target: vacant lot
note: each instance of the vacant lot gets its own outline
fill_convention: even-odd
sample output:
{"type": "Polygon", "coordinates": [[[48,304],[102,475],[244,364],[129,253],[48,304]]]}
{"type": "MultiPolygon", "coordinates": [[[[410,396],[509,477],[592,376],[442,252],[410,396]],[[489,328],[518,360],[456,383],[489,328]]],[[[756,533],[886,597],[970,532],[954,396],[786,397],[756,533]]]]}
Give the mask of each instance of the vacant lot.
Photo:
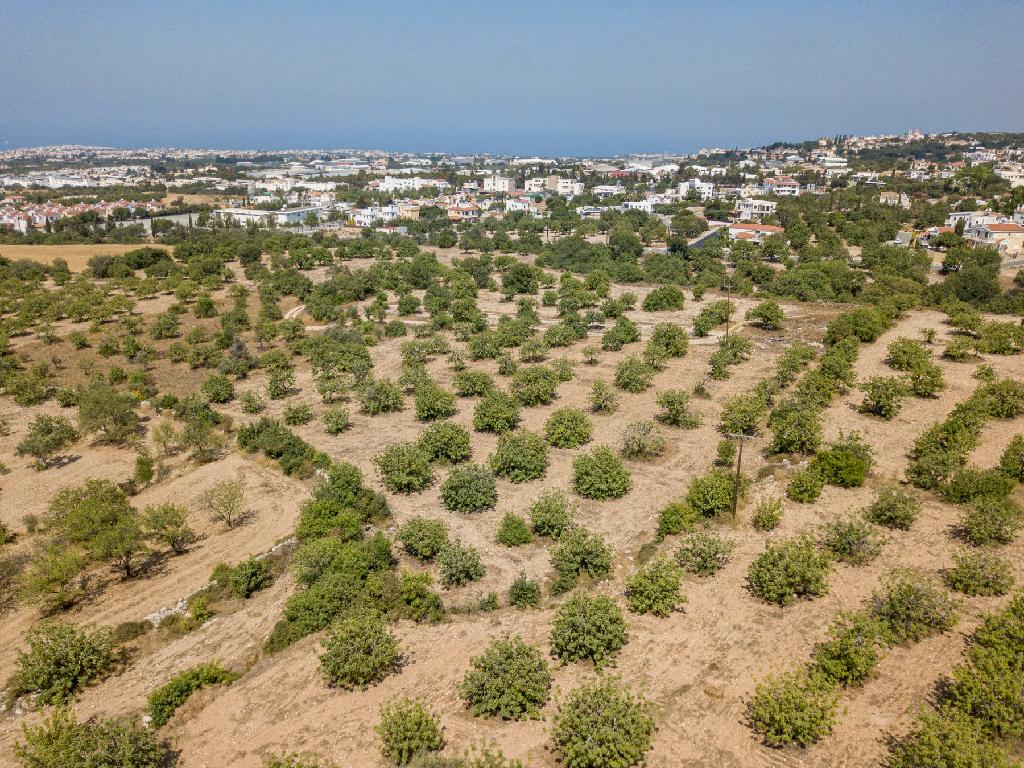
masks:
{"type": "MultiPolygon", "coordinates": [[[[26,259],[48,264],[59,258],[64,259],[73,273],[85,269],[90,258],[99,255],[118,255],[139,248],[142,244],[105,244],[85,245],[81,244],[63,245],[0,245],[0,255],[13,260],[26,259]]],[[[158,245],[157,247],[170,248],[158,245]]]]}

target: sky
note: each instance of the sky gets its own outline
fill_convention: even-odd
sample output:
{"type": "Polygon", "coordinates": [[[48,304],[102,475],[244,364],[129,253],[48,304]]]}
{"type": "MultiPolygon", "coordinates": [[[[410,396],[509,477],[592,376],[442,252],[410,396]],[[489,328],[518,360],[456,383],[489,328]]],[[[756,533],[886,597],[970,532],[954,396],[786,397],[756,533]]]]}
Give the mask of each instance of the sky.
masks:
{"type": "Polygon", "coordinates": [[[586,156],[649,152],[690,152],[704,146],[742,147],[844,134],[902,133],[908,129],[1024,131],[1024,59],[1021,55],[1024,1],[776,0],[772,2],[616,0],[523,0],[499,3],[486,0],[242,1],[4,0],[12,4],[0,22],[0,149],[68,143],[131,147],[158,146],[259,149],[342,148],[586,156]]]}

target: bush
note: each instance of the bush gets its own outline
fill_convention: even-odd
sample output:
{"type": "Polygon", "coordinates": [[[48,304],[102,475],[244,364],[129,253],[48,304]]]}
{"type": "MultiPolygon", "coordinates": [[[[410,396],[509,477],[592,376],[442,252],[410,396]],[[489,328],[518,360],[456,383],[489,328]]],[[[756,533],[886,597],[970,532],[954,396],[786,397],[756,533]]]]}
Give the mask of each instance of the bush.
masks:
{"type": "Polygon", "coordinates": [[[585,572],[593,579],[602,579],[610,573],[613,561],[614,551],[599,534],[593,533],[582,527],[574,527],[564,532],[551,552],[551,560],[557,574],[552,590],[557,594],[567,592],[575,586],[579,575],[585,572]]]}
{"type": "Polygon", "coordinates": [[[694,336],[706,337],[715,326],[725,323],[735,310],[735,306],[727,300],[719,300],[706,305],[694,320],[693,325],[694,336]]]}
{"type": "Polygon", "coordinates": [[[473,426],[476,431],[497,433],[502,434],[516,428],[520,420],[519,406],[517,400],[508,394],[500,390],[494,389],[483,396],[476,406],[474,412],[473,426]]]}
{"type": "Polygon", "coordinates": [[[619,397],[604,379],[596,379],[593,384],[589,398],[591,410],[597,413],[603,413],[608,414],[613,413],[617,410],[619,403],[619,397]]]}
{"type": "Polygon", "coordinates": [[[615,370],[614,383],[616,387],[632,393],[640,393],[649,388],[653,382],[654,372],[653,368],[639,356],[632,355],[618,362],[615,370]]]}
{"type": "Polygon", "coordinates": [[[417,441],[392,445],[374,458],[384,484],[390,491],[398,493],[410,493],[424,490],[432,483],[434,478],[431,466],[431,456],[417,441]]]}
{"type": "Polygon", "coordinates": [[[289,426],[296,426],[306,424],[313,420],[313,412],[310,404],[307,403],[287,404],[283,411],[283,421],[289,426]]]}
{"type": "Polygon", "coordinates": [[[602,676],[597,680],[574,689],[561,704],[555,717],[552,735],[556,757],[565,768],[628,768],[640,764],[651,747],[655,728],[650,705],[643,697],[634,694],[617,679],[602,676]]]}
{"type": "Polygon", "coordinates": [[[1013,768],[1014,764],[1002,747],[992,741],[977,721],[951,708],[944,708],[940,713],[923,713],[915,721],[909,733],[900,739],[890,741],[887,768],[1013,768]]]}
{"type": "Polygon", "coordinates": [[[910,392],[916,397],[929,398],[935,396],[947,387],[940,367],[933,362],[926,362],[914,367],[907,376],[907,384],[910,392]]]}
{"type": "Polygon", "coordinates": [[[881,551],[883,540],[874,527],[865,521],[854,518],[837,518],[824,524],[821,544],[838,560],[854,566],[864,565],[877,557],[881,551]]]}
{"type": "Polygon", "coordinates": [[[321,416],[321,420],[327,433],[333,435],[339,434],[349,428],[350,424],[350,415],[348,409],[341,407],[333,407],[325,410],[321,416]]]}
{"type": "Polygon", "coordinates": [[[781,329],[785,317],[783,311],[777,302],[769,300],[760,303],[755,307],[749,310],[745,316],[748,321],[755,321],[756,325],[765,330],[777,330],[781,329]]]}
{"type": "Polygon", "coordinates": [[[693,429],[699,426],[701,422],[700,416],[690,412],[688,408],[690,395],[682,390],[671,389],[660,392],[656,399],[656,403],[662,410],[656,417],[661,423],[686,429],[693,429]]]}
{"type": "Polygon", "coordinates": [[[504,433],[499,436],[495,452],[490,458],[489,463],[495,474],[516,483],[526,482],[543,477],[546,473],[548,465],[548,446],[539,435],[525,430],[504,433]]]}
{"type": "Polygon", "coordinates": [[[401,411],[404,407],[404,398],[401,388],[389,379],[384,378],[369,382],[363,389],[361,397],[361,407],[363,412],[371,416],[385,413],[401,411]]]}
{"type": "Polygon", "coordinates": [[[946,584],[952,589],[970,596],[1000,596],[1005,594],[1014,586],[1014,578],[1010,562],[989,551],[982,550],[975,552],[965,552],[955,556],[955,566],[945,573],[946,584]]]}
{"type": "Polygon", "coordinates": [[[454,394],[429,381],[416,388],[414,399],[416,418],[421,421],[432,421],[453,416],[457,411],[455,398],[454,394]]]}
{"type": "Polygon", "coordinates": [[[881,622],[882,634],[887,642],[894,645],[915,643],[931,635],[949,630],[956,623],[958,602],[920,575],[909,571],[898,571],[888,575],[884,580],[882,589],[874,592],[868,601],[872,615],[881,622]]]}
{"type": "Polygon", "coordinates": [[[966,467],[957,470],[945,485],[941,487],[940,492],[945,500],[956,503],[965,503],[980,497],[993,498],[1005,498],[1013,491],[1016,485],[1015,480],[998,469],[981,470],[971,467],[966,467]]]}
{"type": "Polygon", "coordinates": [[[767,544],[765,550],[752,562],[748,571],[748,582],[752,592],[763,600],[783,606],[788,605],[800,597],[811,597],[825,595],[828,590],[827,578],[830,570],[831,558],[829,554],[818,550],[812,538],[805,535],[780,542],[767,544]]]}
{"type": "Polygon", "coordinates": [[[824,482],[818,474],[807,468],[793,473],[786,489],[786,494],[789,499],[801,503],[812,503],[817,500],[824,486],[824,482]]]}
{"type": "Polygon", "coordinates": [[[541,596],[541,587],[538,581],[529,579],[523,571],[513,580],[509,590],[509,605],[520,608],[535,608],[540,606],[541,596]]]}
{"type": "Polygon", "coordinates": [[[858,434],[854,433],[831,444],[811,461],[809,469],[820,477],[827,484],[844,488],[861,487],[874,463],[870,447],[862,441],[858,434]]]}
{"type": "Polygon", "coordinates": [[[39,414],[32,421],[28,432],[24,439],[18,443],[15,451],[16,455],[27,455],[36,459],[36,469],[42,470],[47,467],[51,458],[56,454],[70,445],[78,438],[78,434],[69,420],[63,417],[39,414]]]}
{"type": "Polygon", "coordinates": [[[886,362],[895,370],[906,372],[910,371],[920,364],[929,362],[932,354],[922,342],[904,337],[900,337],[892,342],[887,347],[887,357],[886,362]]]}
{"type": "Polygon", "coordinates": [[[695,531],[686,535],[682,540],[675,556],[679,565],[689,572],[699,576],[712,576],[728,564],[733,549],[733,545],[721,538],[718,534],[711,531],[695,531]]]}
{"type": "Polygon", "coordinates": [[[462,426],[449,421],[441,421],[428,426],[420,436],[419,443],[433,461],[437,461],[446,464],[454,464],[467,460],[471,454],[470,436],[468,431],[462,426]]]}
{"type": "Polygon", "coordinates": [[[440,569],[441,583],[448,588],[462,586],[482,578],[486,571],[478,551],[472,546],[463,544],[457,540],[452,540],[441,549],[436,558],[440,569]]]}
{"type": "Polygon", "coordinates": [[[879,662],[882,643],[881,628],[876,618],[864,613],[842,613],[830,626],[827,640],[815,646],[812,656],[812,669],[830,680],[847,687],[862,685],[870,676],[879,662]]]}
{"type": "Polygon", "coordinates": [[[1005,474],[1018,482],[1024,482],[1024,435],[1017,434],[1013,437],[1001,455],[999,467],[1005,474]]]}
{"type": "Polygon", "coordinates": [[[561,491],[550,490],[542,493],[530,507],[530,518],[532,531],[540,536],[559,538],[572,524],[573,512],[568,497],[561,491]]]}
{"type": "Polygon", "coordinates": [[[747,704],[747,713],[752,729],[761,734],[767,746],[778,747],[795,744],[804,747],[815,743],[830,733],[836,722],[840,693],[837,684],[822,675],[801,670],[780,675],[771,675],[757,685],[754,695],[747,704]]]}
{"type": "Polygon", "coordinates": [[[408,764],[416,757],[424,753],[442,750],[445,742],[442,728],[436,717],[423,702],[406,698],[392,701],[381,708],[381,719],[375,730],[382,742],[382,753],[386,759],[400,766],[408,764]]]}
{"type": "Polygon", "coordinates": [[[598,446],[589,453],[577,456],[573,462],[573,487],[575,492],[586,499],[604,500],[621,498],[631,489],[632,481],[630,473],[611,449],[605,446],[598,446]]]}
{"type": "Polygon", "coordinates": [[[644,420],[628,424],[622,431],[620,451],[625,458],[634,459],[650,459],[661,455],[665,450],[667,442],[663,433],[653,422],[644,420]]]}
{"type": "Polygon", "coordinates": [[[676,324],[665,322],[656,325],[646,347],[646,351],[672,358],[685,356],[688,351],[688,337],[685,329],[676,324]]]}
{"type": "Polygon", "coordinates": [[[416,516],[409,519],[398,530],[398,539],[407,553],[419,560],[424,562],[433,560],[448,542],[448,527],[443,521],[416,516]]]}
{"type": "Polygon", "coordinates": [[[628,627],[621,609],[611,597],[601,595],[591,596],[583,592],[576,592],[559,607],[553,620],[550,642],[553,655],[563,662],[590,660],[599,668],[613,659],[628,641],[628,627]]]}
{"type": "Polygon", "coordinates": [[[238,678],[237,674],[223,668],[216,662],[209,662],[183,671],[174,676],[165,684],[151,693],[148,698],[147,712],[151,718],[152,725],[157,728],[166,724],[177,709],[194,693],[204,687],[222,684],[229,684],[238,678]]]}
{"type": "Polygon", "coordinates": [[[658,528],[657,532],[659,537],[663,538],[668,535],[678,534],[693,527],[699,517],[687,503],[678,501],[669,503],[659,511],[658,528]]]}
{"type": "Polygon", "coordinates": [[[1013,541],[1022,524],[1020,508],[1012,501],[1008,499],[983,498],[975,501],[963,515],[961,521],[961,531],[965,539],[975,546],[983,546],[997,544],[1007,544],[1013,541]]]}
{"type": "Polygon", "coordinates": [[[752,524],[755,529],[761,531],[771,531],[778,527],[781,521],[784,510],[782,500],[775,498],[770,498],[761,501],[756,508],[752,516],[752,524]]]}
{"type": "Polygon", "coordinates": [[[576,448],[590,441],[592,437],[593,427],[588,417],[583,411],[573,408],[562,408],[553,412],[545,422],[544,430],[545,438],[550,445],[560,448],[576,448]]]}
{"type": "Polygon", "coordinates": [[[861,390],[866,394],[859,408],[860,412],[876,415],[889,421],[898,414],[902,406],[902,399],[907,395],[908,387],[901,378],[877,376],[869,379],[860,385],[861,390]]]}
{"type": "Polygon", "coordinates": [[[621,350],[625,344],[637,342],[642,338],[638,326],[626,317],[621,316],[616,319],[615,324],[602,334],[602,350],[613,351],[621,350]]]}
{"type": "Polygon", "coordinates": [[[246,599],[256,592],[268,587],[273,581],[269,560],[250,557],[231,569],[230,583],[232,591],[236,596],[246,599]]]}
{"type": "Polygon", "coordinates": [[[458,395],[464,397],[481,396],[486,394],[494,388],[494,383],[492,377],[484,371],[465,370],[456,373],[453,379],[453,386],[458,395]]]}
{"type": "Polygon", "coordinates": [[[515,371],[509,388],[511,393],[519,403],[527,407],[550,403],[554,398],[559,382],[558,374],[547,366],[525,366],[515,371]]]}
{"type": "Polygon", "coordinates": [[[10,685],[10,693],[14,696],[25,694],[36,694],[40,704],[63,704],[82,688],[114,666],[115,656],[109,632],[106,628],[93,631],[67,623],[58,622],[34,625],[25,635],[29,648],[28,652],[19,651],[10,685]]]}
{"type": "Polygon", "coordinates": [[[201,387],[203,393],[211,403],[226,403],[231,401],[235,395],[233,383],[230,378],[223,374],[213,374],[204,381],[201,387]]]}
{"type": "Polygon", "coordinates": [[[507,512],[503,517],[496,534],[496,541],[507,547],[514,547],[529,544],[532,539],[530,528],[524,518],[511,512],[507,512]]]}
{"type": "Polygon", "coordinates": [[[380,617],[363,613],[356,613],[337,619],[321,642],[325,652],[319,657],[321,672],[327,685],[346,689],[359,688],[363,689],[382,680],[396,669],[401,659],[399,644],[380,617]]]}
{"type": "Polygon", "coordinates": [[[866,509],[864,513],[866,519],[873,523],[892,529],[909,530],[919,515],[921,508],[921,503],[916,497],[891,486],[880,491],[875,500],[866,509]]]}
{"type": "MultiPolygon", "coordinates": [[[[731,513],[737,492],[735,476],[731,471],[720,468],[714,468],[692,479],[688,488],[685,501],[697,514],[706,517],[716,517],[731,513]]],[[[746,478],[741,477],[738,490],[741,499],[744,495],[749,482],[746,478]]]]}
{"type": "Polygon", "coordinates": [[[470,667],[460,685],[460,694],[475,716],[497,717],[503,720],[518,720],[538,717],[540,708],[548,701],[551,679],[547,662],[539,650],[529,645],[520,637],[504,637],[493,640],[485,651],[471,660],[470,667]]]}
{"type": "Polygon", "coordinates": [[[159,768],[166,765],[171,753],[150,730],[136,722],[113,720],[92,720],[78,724],[69,709],[59,708],[39,726],[23,726],[24,742],[14,744],[14,753],[22,768],[105,768],[112,765],[121,768],[159,768]]]}
{"type": "Polygon", "coordinates": [[[440,493],[442,502],[447,509],[468,514],[492,508],[496,504],[497,498],[496,478],[489,468],[471,464],[453,469],[441,486],[440,493]]]}
{"type": "Polygon", "coordinates": [[[648,312],[676,310],[682,311],[684,303],[684,294],[682,290],[674,285],[663,285],[652,290],[644,299],[642,305],[643,310],[648,312]]]}
{"type": "Polygon", "coordinates": [[[676,563],[665,557],[660,557],[641,566],[626,582],[626,593],[627,605],[632,612],[639,614],[652,614],[659,617],[668,616],[686,601],[686,597],[679,594],[679,589],[682,579],[682,571],[676,563]]]}

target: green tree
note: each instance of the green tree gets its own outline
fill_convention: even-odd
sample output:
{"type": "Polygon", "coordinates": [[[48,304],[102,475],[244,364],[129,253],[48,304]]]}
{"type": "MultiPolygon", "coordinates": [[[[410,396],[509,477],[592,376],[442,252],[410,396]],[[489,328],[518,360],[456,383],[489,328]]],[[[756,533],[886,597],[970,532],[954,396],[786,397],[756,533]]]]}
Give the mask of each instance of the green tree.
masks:
{"type": "Polygon", "coordinates": [[[16,454],[32,456],[36,461],[36,469],[41,470],[46,469],[49,465],[50,459],[56,454],[77,440],[78,435],[71,423],[64,417],[41,414],[35,417],[30,426],[28,434],[16,447],[16,454]]]}

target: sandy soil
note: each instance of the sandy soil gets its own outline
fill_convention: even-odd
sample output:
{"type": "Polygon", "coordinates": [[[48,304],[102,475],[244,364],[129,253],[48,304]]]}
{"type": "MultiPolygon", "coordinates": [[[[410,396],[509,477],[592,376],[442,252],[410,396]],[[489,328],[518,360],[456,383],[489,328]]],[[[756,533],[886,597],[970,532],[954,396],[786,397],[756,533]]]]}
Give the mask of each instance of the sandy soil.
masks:
{"type": "MultiPolygon", "coordinates": [[[[758,602],[745,588],[746,569],[768,541],[813,529],[832,515],[854,511],[869,503],[877,486],[903,474],[907,450],[917,435],[971,393],[973,365],[940,362],[950,387],[935,400],[908,399],[896,420],[887,423],[858,413],[859,391],[838,398],[824,415],[827,436],[858,430],[874,448],[879,464],[865,489],[826,489],[815,505],[787,503],[782,525],[769,535],[755,532],[746,521],[758,497],[782,494],[785,469],[767,466],[756,445],[744,455],[744,467],[757,481],[737,523],[723,523],[723,533],[737,545],[731,564],[712,579],[685,579],[686,609],[666,619],[628,615],[631,637],[613,671],[653,700],[658,728],[649,766],[876,766],[885,752],[883,736],[904,730],[911,714],[955,664],[980,613],[1003,604],[1005,599],[967,599],[962,620],[953,632],[888,654],[873,681],[844,697],[845,712],[834,734],[808,750],[768,750],[743,723],[744,704],[759,677],[804,661],[838,611],[856,607],[893,566],[911,566],[936,574],[951,563],[957,547],[948,530],[960,515],[957,507],[929,498],[913,530],[891,534],[881,557],[865,568],[836,567],[827,596],[781,609],[758,602]]],[[[237,610],[133,660],[124,672],[86,689],[75,706],[80,716],[139,714],[150,691],[187,666],[214,658],[246,674],[232,686],[202,692],[183,707],[164,730],[186,768],[258,768],[270,752],[307,749],[346,767],[381,766],[374,728],[381,703],[402,694],[426,697],[442,720],[453,752],[488,740],[531,766],[552,768],[549,733],[558,698],[596,673],[586,664],[555,669],[555,696],[536,721],[505,723],[471,717],[456,692],[471,657],[501,633],[517,633],[546,650],[556,602],[548,599],[540,610],[453,614],[438,626],[399,625],[397,631],[408,661],[401,673],[366,691],[342,692],[325,687],[318,672],[319,637],[309,637],[270,658],[259,650],[295,585],[287,576],[237,610]]],[[[137,496],[138,506],[170,499],[187,505],[204,538],[190,553],[164,562],[154,573],[130,582],[113,581],[101,595],[71,612],[74,621],[108,623],[139,619],[202,586],[214,565],[265,550],[289,534],[308,488],[260,460],[233,455],[199,469],[179,462],[169,478],[137,496]],[[217,479],[242,476],[256,519],[230,532],[206,519],[198,498],[217,479]]],[[[723,399],[743,391],[771,371],[785,341],[818,338],[835,307],[787,305],[787,328],[773,336],[746,326],[740,331],[755,341],[756,353],[725,382],[708,382],[712,397],[693,400],[705,423],[691,432],[667,428],[669,449],[653,462],[629,462],[635,485],[625,499],[607,502],[578,501],[578,520],[606,537],[618,552],[613,577],[593,588],[619,598],[640,548],[652,540],[660,507],[683,493],[690,479],[711,465],[719,437],[715,430],[723,399]]],[[[438,488],[448,470],[438,469],[434,486],[418,495],[389,495],[394,514],[387,531],[416,514],[445,519],[456,536],[480,549],[488,571],[482,582],[443,594],[449,606],[468,606],[492,590],[502,596],[518,571],[548,580],[550,545],[543,540],[511,551],[493,541],[498,522],[506,511],[522,513],[544,488],[569,489],[573,451],[554,449],[545,479],[519,485],[500,480],[496,509],[468,517],[448,512],[440,505],[438,488]]],[[[78,461],[39,474],[10,455],[34,412],[3,403],[13,434],[0,440],[0,456],[13,470],[2,482],[1,517],[19,528],[22,514],[43,509],[53,491],[89,477],[124,478],[130,471],[133,451],[77,447],[78,461]]],[[[352,405],[353,425],[343,436],[327,436],[316,421],[294,430],[321,450],[361,467],[370,486],[381,488],[372,457],[394,442],[416,438],[425,426],[416,421],[410,399],[404,412],[369,418],[352,405]]],[[[596,444],[616,445],[626,423],[655,415],[654,393],[668,387],[690,388],[705,377],[715,338],[692,341],[689,356],[671,362],[644,395],[623,394],[618,413],[593,417],[596,444]]],[[[639,348],[632,344],[620,353],[602,353],[598,366],[578,365],[574,380],[561,385],[554,404],[524,410],[524,427],[538,431],[553,409],[584,406],[593,380],[611,380],[616,362],[639,348]]],[[[918,337],[925,326],[946,334],[937,313],[914,313],[861,353],[857,368],[861,378],[890,372],[884,362],[886,343],[899,336],[918,337]]],[[[21,608],[7,617],[8,630],[0,640],[0,677],[6,677],[35,612],[21,608]]],[[[993,422],[973,460],[989,467],[1021,423],[993,422]]],[[[0,716],[0,764],[5,764],[21,725],[40,719],[35,714],[0,716]]],[[[372,350],[378,375],[398,376],[401,339],[385,341],[372,350]]],[[[683,312],[631,313],[647,337],[655,324],[665,319],[689,324],[702,305],[690,302],[683,312]]],[[[293,402],[309,401],[318,413],[323,409],[308,370],[301,368],[293,402]]],[[[495,448],[494,436],[472,433],[473,461],[483,461],[495,448]]],[[[1024,377],[1024,359],[988,359],[1002,375],[1024,377]]],[[[511,307],[482,291],[478,305],[492,319],[511,307]]],[[[434,378],[448,385],[452,376],[443,357],[427,365],[434,378]]],[[[470,427],[474,399],[460,399],[456,422],[470,427]]],[[[1022,579],[1023,541],[1004,550],[1022,579]]],[[[238,424],[249,420],[235,402],[223,408],[238,424]]],[[[580,359],[581,344],[552,354],[580,359]]],[[[264,390],[258,374],[237,388],[264,390]]],[[[493,360],[471,365],[497,374],[493,360]]],[[[279,415],[285,403],[273,401],[268,413],[279,415]]],[[[544,309],[543,325],[554,322],[553,310],[544,309]]],[[[677,544],[670,538],[660,548],[670,554],[677,544]]],[[[754,302],[739,299],[740,315],[754,302]]],[[[421,567],[405,558],[403,568],[421,567]]]]}
{"type": "Polygon", "coordinates": [[[146,243],[134,244],[82,244],[60,245],[0,245],[0,255],[12,259],[29,259],[48,265],[58,258],[65,259],[71,271],[76,272],[83,270],[91,257],[98,255],[117,255],[146,246],[169,248],[158,244],[146,243]]]}

